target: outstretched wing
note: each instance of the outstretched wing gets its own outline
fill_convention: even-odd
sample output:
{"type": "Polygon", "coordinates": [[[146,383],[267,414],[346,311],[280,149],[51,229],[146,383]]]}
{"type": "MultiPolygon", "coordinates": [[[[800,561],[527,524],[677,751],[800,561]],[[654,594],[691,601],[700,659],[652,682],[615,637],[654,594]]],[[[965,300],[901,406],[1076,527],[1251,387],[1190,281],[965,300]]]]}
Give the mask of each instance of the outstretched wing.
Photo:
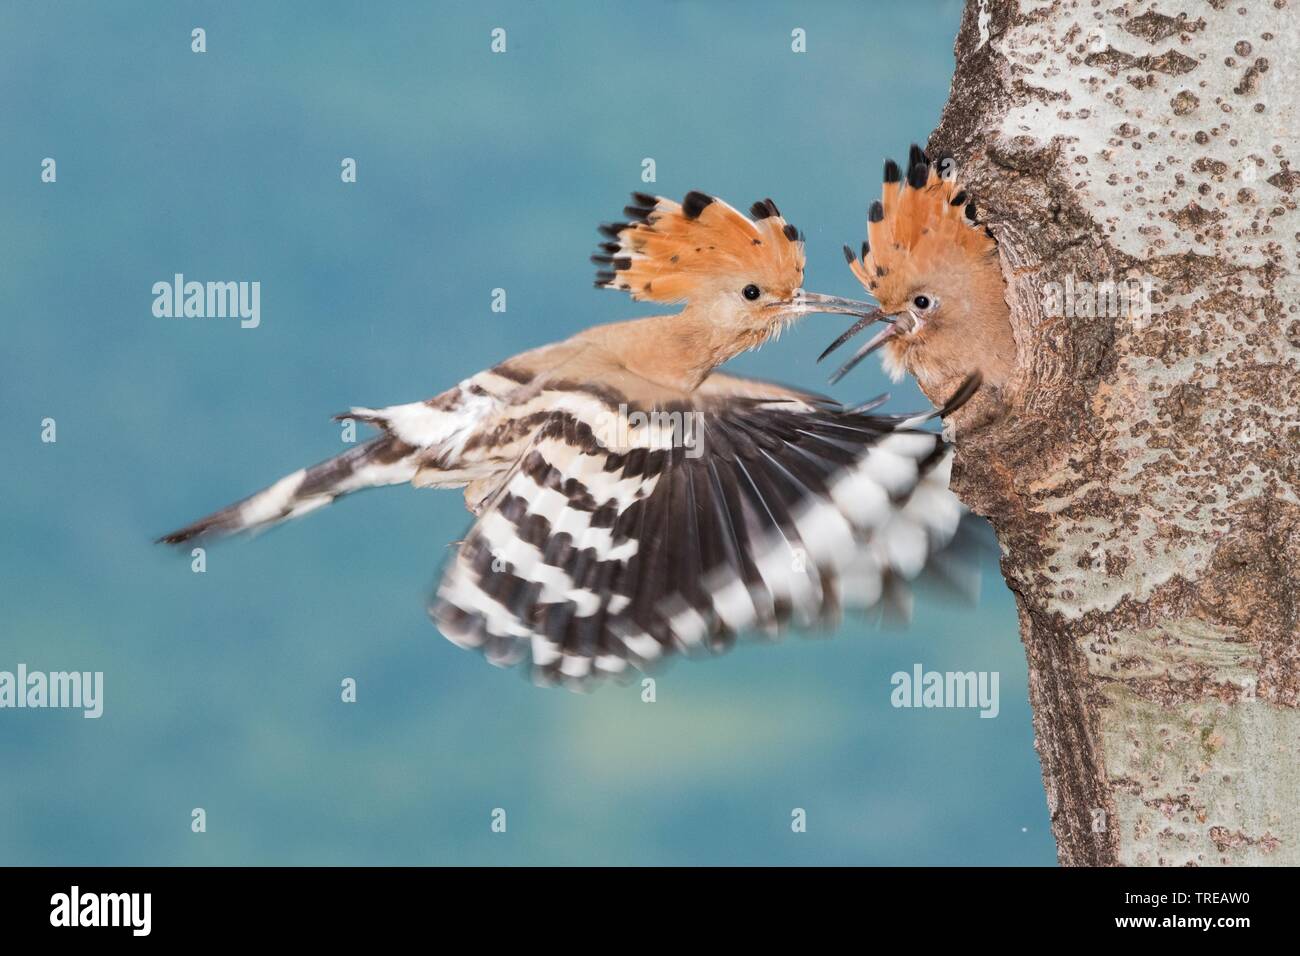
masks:
{"type": "Polygon", "coordinates": [[[940,435],[916,429],[901,419],[790,392],[775,395],[763,384],[720,376],[690,404],[622,415],[616,408],[584,421],[565,411],[554,414],[494,492],[446,570],[430,614],[446,636],[460,646],[481,648],[492,663],[504,666],[530,659],[536,681],[582,685],[594,676],[643,669],[675,651],[724,651],[741,632],[810,625],[836,617],[842,606],[876,606],[896,582],[910,580],[954,538],[964,510],[947,487],[952,451],[940,435]]]}

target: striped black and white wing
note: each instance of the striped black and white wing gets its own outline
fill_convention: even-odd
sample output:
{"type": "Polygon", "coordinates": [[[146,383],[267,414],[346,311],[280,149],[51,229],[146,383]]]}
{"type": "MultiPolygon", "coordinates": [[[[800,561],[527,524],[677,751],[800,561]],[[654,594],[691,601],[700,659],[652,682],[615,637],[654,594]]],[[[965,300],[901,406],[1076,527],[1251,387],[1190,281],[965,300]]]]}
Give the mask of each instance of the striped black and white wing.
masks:
{"type": "Polygon", "coordinates": [[[912,579],[955,538],[964,510],[947,486],[952,451],[940,435],[911,427],[897,417],[845,409],[829,401],[715,396],[638,421],[585,421],[559,411],[537,432],[531,445],[493,493],[445,572],[430,614],[447,638],[462,646],[479,648],[498,666],[530,660],[536,681],[581,686],[593,677],[646,668],[672,652],[721,652],[745,631],[779,632],[785,625],[806,626],[837,618],[842,606],[875,607],[899,583],[912,579]]]}

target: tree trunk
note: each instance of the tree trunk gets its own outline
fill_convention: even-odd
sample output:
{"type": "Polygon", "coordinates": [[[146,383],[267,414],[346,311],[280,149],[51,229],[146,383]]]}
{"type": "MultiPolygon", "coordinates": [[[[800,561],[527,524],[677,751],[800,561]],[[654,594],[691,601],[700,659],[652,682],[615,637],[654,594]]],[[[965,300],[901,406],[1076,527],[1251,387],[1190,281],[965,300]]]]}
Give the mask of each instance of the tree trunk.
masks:
{"type": "Polygon", "coordinates": [[[1157,14],[1149,3],[1024,3],[969,0],[956,44],[956,76],[930,155],[950,154],[999,242],[1021,367],[1008,387],[957,419],[956,491],[998,532],[1005,578],[1016,597],[1028,663],[1036,739],[1060,861],[1076,865],[1300,864],[1300,327],[1296,77],[1300,75],[1300,2],[1289,0],[1184,0],[1157,14]],[[1087,283],[1127,280],[1149,285],[1149,309],[1137,298],[1117,307],[1087,283]]]}

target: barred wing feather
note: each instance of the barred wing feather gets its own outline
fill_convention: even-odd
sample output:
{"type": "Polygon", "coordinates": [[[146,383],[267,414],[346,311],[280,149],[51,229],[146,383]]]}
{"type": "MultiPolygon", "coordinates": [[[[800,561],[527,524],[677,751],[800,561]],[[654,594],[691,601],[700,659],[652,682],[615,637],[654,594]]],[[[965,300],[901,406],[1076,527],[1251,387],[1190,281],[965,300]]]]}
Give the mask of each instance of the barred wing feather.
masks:
{"type": "Polygon", "coordinates": [[[504,666],[528,660],[537,681],[582,687],[595,677],[645,669],[674,652],[719,653],[746,631],[778,632],[835,620],[843,607],[875,607],[952,542],[965,512],[948,488],[951,449],[942,437],[898,418],[845,408],[826,399],[713,395],[665,412],[692,415],[693,427],[657,427],[652,422],[629,430],[612,409],[599,421],[556,412],[492,494],[446,570],[430,613],[447,638],[462,646],[480,648],[492,663],[504,666]]]}

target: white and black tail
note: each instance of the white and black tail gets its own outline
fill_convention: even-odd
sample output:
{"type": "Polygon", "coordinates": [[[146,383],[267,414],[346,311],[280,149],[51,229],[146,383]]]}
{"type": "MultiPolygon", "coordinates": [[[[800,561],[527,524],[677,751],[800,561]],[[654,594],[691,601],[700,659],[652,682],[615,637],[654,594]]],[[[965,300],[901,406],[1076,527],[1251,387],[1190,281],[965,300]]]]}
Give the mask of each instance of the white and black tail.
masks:
{"type": "Polygon", "coordinates": [[[385,434],[316,465],[293,472],[263,490],[158,539],[158,543],[179,544],[201,536],[226,535],[265,528],[323,507],[343,495],[366,488],[410,482],[418,467],[418,448],[390,434],[385,434]]]}

